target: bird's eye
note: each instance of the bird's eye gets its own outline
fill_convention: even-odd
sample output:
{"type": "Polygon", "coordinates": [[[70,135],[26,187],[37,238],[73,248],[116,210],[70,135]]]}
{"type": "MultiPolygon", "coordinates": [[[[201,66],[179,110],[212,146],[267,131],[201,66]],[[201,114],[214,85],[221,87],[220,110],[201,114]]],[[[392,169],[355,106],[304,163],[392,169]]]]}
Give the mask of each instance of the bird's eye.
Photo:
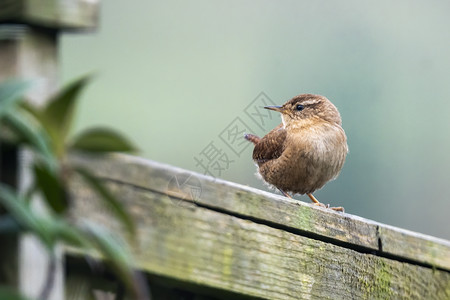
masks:
{"type": "Polygon", "coordinates": [[[297,112],[298,111],[302,111],[304,108],[304,106],[300,104],[299,103],[296,107],[297,112]]]}

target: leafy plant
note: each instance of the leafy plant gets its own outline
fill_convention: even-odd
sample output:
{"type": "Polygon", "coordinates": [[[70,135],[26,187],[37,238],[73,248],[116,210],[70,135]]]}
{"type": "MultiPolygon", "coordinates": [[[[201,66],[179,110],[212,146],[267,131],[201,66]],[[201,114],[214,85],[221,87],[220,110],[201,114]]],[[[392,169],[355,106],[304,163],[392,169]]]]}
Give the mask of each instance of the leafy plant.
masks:
{"type": "MultiPolygon", "coordinates": [[[[142,286],[137,286],[131,266],[131,257],[121,244],[97,224],[90,222],[71,224],[65,217],[70,205],[69,183],[73,176],[80,176],[122,223],[131,237],[135,237],[135,227],[133,221],[120,202],[89,170],[69,163],[68,154],[74,151],[81,151],[91,153],[120,152],[129,152],[137,150],[125,137],[113,130],[104,128],[94,128],[84,131],[72,138],[70,134],[80,93],[89,81],[90,77],[83,77],[67,86],[50,100],[45,107],[38,108],[21,101],[23,95],[30,86],[30,82],[18,81],[8,81],[0,84],[0,142],[10,143],[27,148],[33,152],[33,163],[30,169],[35,179],[33,184],[25,193],[20,193],[12,187],[0,183],[0,204],[10,214],[0,216],[0,233],[28,231],[35,235],[48,250],[52,258],[55,247],[60,242],[86,250],[95,250],[110,263],[113,271],[137,295],[142,295],[142,286]],[[49,208],[49,214],[36,213],[30,206],[31,198],[38,193],[49,208]]],[[[39,298],[45,299],[49,291],[49,286],[45,286],[39,298]]],[[[11,290],[0,289],[0,293],[12,293],[11,290]]]]}

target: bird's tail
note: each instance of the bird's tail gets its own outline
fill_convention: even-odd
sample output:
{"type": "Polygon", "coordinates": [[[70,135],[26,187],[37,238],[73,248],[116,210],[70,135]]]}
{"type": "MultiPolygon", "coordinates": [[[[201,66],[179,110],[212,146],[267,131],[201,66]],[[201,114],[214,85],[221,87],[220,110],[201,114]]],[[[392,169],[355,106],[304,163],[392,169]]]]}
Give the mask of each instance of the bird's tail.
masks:
{"type": "Polygon", "coordinates": [[[244,134],[244,138],[249,141],[253,143],[255,145],[260,141],[260,137],[257,136],[252,134],[244,134]]]}

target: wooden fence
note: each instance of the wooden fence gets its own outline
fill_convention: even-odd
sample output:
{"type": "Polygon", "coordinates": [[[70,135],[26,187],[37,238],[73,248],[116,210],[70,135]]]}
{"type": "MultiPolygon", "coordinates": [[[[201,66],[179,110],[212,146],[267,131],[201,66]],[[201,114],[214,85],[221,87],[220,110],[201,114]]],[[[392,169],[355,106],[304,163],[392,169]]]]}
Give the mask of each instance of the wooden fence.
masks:
{"type": "MultiPolygon", "coordinates": [[[[132,249],[137,259],[136,267],[146,273],[154,299],[245,299],[256,298],[279,299],[450,299],[450,242],[382,224],[347,214],[339,213],[258,190],[132,156],[114,155],[105,157],[72,157],[74,161],[92,169],[113,190],[118,194],[137,223],[138,241],[132,249]]],[[[0,79],[12,76],[25,78],[37,76],[43,79],[42,84],[28,95],[31,101],[41,102],[57,89],[58,75],[57,42],[60,32],[94,29],[97,23],[98,0],[0,0],[0,79]]],[[[93,272],[77,250],[67,248],[60,251],[60,259],[55,286],[51,299],[87,299],[88,292],[93,289],[114,292],[120,285],[106,272],[93,272]]],[[[9,271],[4,279],[26,292],[39,289],[42,285],[42,272],[46,258],[34,245],[17,237],[10,240],[3,240],[0,250],[0,272],[6,266],[9,271]]],[[[70,216],[91,217],[121,235],[121,228],[106,211],[99,208],[95,196],[79,182],[73,182],[74,207],[70,216]]],[[[0,179],[14,182],[19,175],[19,186],[24,180],[23,163],[15,151],[6,152],[0,147],[2,157],[1,168],[8,171],[9,176],[0,179]]]]}
{"type": "MultiPolygon", "coordinates": [[[[136,157],[119,155],[102,158],[75,157],[75,161],[90,168],[114,191],[119,195],[137,223],[139,242],[133,250],[137,258],[137,267],[150,274],[194,286],[202,293],[225,299],[221,294],[273,299],[450,299],[450,242],[386,225],[351,215],[336,212],[259,190],[136,157]]],[[[74,185],[74,191],[77,201],[72,215],[88,216],[119,233],[119,228],[105,211],[98,209],[94,195],[78,183],[74,185]]]]}

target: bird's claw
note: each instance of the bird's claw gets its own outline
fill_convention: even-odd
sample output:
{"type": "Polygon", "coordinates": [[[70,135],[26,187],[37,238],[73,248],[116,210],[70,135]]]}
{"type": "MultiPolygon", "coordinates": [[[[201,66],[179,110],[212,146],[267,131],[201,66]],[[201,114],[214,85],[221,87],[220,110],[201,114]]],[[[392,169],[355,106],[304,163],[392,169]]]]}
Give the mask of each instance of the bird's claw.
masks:
{"type": "Polygon", "coordinates": [[[339,212],[343,212],[344,214],[345,210],[344,207],[328,207],[331,209],[339,212]]]}
{"type": "Polygon", "coordinates": [[[327,205],[326,205],[320,202],[316,202],[318,203],[313,203],[314,205],[326,208],[329,208],[329,204],[327,205]]]}
{"type": "Polygon", "coordinates": [[[330,207],[330,204],[326,204],[326,205],[322,203],[318,202],[319,203],[312,203],[315,205],[326,208],[331,209],[335,211],[341,212],[345,212],[345,209],[342,207],[330,207]]]}

